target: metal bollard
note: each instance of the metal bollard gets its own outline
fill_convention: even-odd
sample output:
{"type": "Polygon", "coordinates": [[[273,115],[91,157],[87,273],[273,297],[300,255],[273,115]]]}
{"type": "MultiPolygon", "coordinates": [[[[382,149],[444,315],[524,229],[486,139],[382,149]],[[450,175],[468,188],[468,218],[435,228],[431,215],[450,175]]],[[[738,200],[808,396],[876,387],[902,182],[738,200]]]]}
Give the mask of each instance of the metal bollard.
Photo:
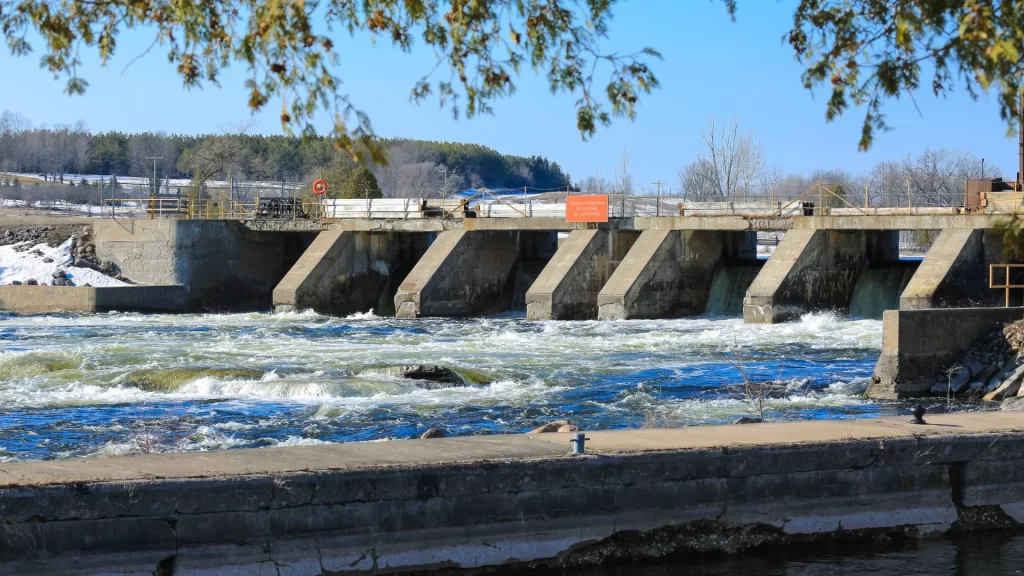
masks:
{"type": "Polygon", "coordinates": [[[571,449],[571,453],[575,455],[581,455],[585,453],[585,441],[591,439],[585,437],[585,433],[580,432],[575,434],[575,438],[574,438],[569,441],[572,445],[571,449]]]}
{"type": "Polygon", "coordinates": [[[923,417],[926,413],[926,408],[922,405],[918,404],[913,408],[912,412],[913,418],[911,421],[912,424],[918,424],[920,425],[927,424],[923,417]]]}

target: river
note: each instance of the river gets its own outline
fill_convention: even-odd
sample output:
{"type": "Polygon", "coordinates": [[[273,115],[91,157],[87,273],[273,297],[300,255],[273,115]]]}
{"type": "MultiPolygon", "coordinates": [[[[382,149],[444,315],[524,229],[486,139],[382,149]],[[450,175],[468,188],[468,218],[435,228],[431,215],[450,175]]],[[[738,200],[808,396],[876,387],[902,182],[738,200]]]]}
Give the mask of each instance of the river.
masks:
{"type": "Polygon", "coordinates": [[[43,459],[160,451],[273,446],[411,438],[433,425],[443,427],[449,435],[521,433],[553,419],[569,419],[589,430],[645,426],[724,423],[752,411],[736,387],[744,370],[753,382],[778,382],[765,408],[773,419],[868,418],[899,409],[867,401],[861,396],[880,348],[881,323],[873,320],[850,321],[830,314],[809,314],[797,322],[768,326],[744,325],[741,320],[699,318],[655,321],[531,322],[515,316],[460,320],[380,318],[369,314],[337,319],[310,313],[158,316],[154,315],[0,316],[0,461],[43,459]],[[430,391],[388,374],[386,365],[441,364],[489,382],[430,391]]]}
{"type": "Polygon", "coordinates": [[[539,570],[530,573],[540,576],[730,576],[747,574],[761,576],[925,576],[1008,576],[1024,574],[1024,533],[982,532],[924,541],[872,542],[838,545],[819,545],[789,548],[776,548],[724,558],[702,558],[688,557],[576,570],[539,570]]]}

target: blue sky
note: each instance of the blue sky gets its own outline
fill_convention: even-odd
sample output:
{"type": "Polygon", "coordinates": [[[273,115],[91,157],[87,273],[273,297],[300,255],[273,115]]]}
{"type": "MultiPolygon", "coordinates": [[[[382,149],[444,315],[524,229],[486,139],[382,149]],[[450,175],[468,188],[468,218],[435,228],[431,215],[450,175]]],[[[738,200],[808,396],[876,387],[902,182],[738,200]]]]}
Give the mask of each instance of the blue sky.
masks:
{"type": "MultiPolygon", "coordinates": [[[[800,84],[801,69],[782,40],[791,22],[795,1],[741,0],[737,22],[731,22],[721,2],[696,0],[634,0],[616,5],[606,48],[626,52],[649,46],[661,52],[665,59],[653,65],[662,87],[642,100],[636,122],[620,119],[584,143],[575,127],[573,95],[551,95],[545,79],[526,69],[512,98],[494,103],[495,115],[455,120],[434,101],[412,104],[408,93],[417,79],[433,67],[433,54],[424,48],[407,55],[387,44],[373,45],[368,37],[337,33],[341,61],[338,73],[354,103],[368,113],[379,136],[482,143],[505,153],[546,156],[557,162],[577,180],[598,172],[609,178],[624,149],[630,153],[635,185],[648,188],[657,179],[675,187],[677,169],[691,159],[701,144],[700,134],[711,116],[738,118],[742,129],[754,132],[764,146],[767,162],[782,166],[787,173],[807,173],[818,168],[842,168],[856,173],[881,160],[915,155],[928,147],[966,148],[1010,178],[1016,173],[1016,141],[1007,138],[993,96],[972,101],[962,89],[942,100],[926,91],[916,95],[920,114],[908,98],[888,103],[885,111],[894,131],[878,135],[872,150],[864,154],[856,150],[864,111],[853,110],[831,125],[824,121],[826,92],[814,96],[800,84]]],[[[153,40],[146,30],[121,34],[116,58],[103,68],[95,57],[86,57],[81,73],[91,84],[84,97],[63,95],[63,81],[38,68],[38,53],[16,59],[0,49],[0,66],[7,85],[0,89],[0,108],[19,111],[37,124],[71,123],[82,118],[93,131],[115,130],[193,133],[212,132],[248,120],[243,68],[237,65],[221,78],[222,86],[186,91],[159,46],[127,67],[153,40]]],[[[271,102],[264,113],[256,116],[255,132],[279,133],[279,103],[271,102]]]]}

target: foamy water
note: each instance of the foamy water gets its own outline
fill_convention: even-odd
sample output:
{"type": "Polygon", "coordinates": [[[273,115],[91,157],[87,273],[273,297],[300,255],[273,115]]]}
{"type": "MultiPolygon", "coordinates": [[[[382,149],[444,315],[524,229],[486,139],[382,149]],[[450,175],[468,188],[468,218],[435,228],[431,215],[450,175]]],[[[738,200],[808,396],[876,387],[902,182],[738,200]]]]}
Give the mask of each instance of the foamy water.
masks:
{"type": "Polygon", "coordinates": [[[194,450],[409,438],[434,425],[458,435],[523,432],[552,419],[570,419],[588,429],[721,423],[753,411],[735,387],[742,383],[741,368],[753,382],[776,382],[764,406],[775,419],[841,418],[876,415],[890,409],[865,400],[862,395],[880,347],[881,325],[877,320],[848,321],[830,314],[809,314],[797,322],[768,326],[744,325],[741,320],[700,318],[657,321],[529,322],[513,316],[463,320],[422,319],[409,321],[364,314],[342,319],[297,313],[175,316],[116,314],[81,316],[0,317],[0,460],[28,459],[173,450],[194,450]],[[430,390],[394,376],[388,365],[437,364],[486,378],[488,383],[430,390]]]}

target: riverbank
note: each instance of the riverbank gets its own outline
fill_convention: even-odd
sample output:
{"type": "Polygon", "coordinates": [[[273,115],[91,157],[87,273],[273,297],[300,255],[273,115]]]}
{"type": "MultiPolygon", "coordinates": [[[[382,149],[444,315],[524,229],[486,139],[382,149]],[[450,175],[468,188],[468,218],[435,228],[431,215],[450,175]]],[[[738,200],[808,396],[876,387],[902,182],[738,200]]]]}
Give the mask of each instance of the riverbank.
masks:
{"type": "Polygon", "coordinates": [[[911,425],[906,418],[590,432],[587,456],[569,456],[569,434],[514,435],[179,454],[0,465],[0,513],[6,546],[0,548],[1,573],[222,574],[226,570],[296,574],[350,573],[480,567],[509,563],[592,564],[615,558],[656,557],[675,552],[724,552],[873,533],[918,537],[1024,524],[1024,418],[1017,412],[925,416],[928,425],[911,425]]]}

